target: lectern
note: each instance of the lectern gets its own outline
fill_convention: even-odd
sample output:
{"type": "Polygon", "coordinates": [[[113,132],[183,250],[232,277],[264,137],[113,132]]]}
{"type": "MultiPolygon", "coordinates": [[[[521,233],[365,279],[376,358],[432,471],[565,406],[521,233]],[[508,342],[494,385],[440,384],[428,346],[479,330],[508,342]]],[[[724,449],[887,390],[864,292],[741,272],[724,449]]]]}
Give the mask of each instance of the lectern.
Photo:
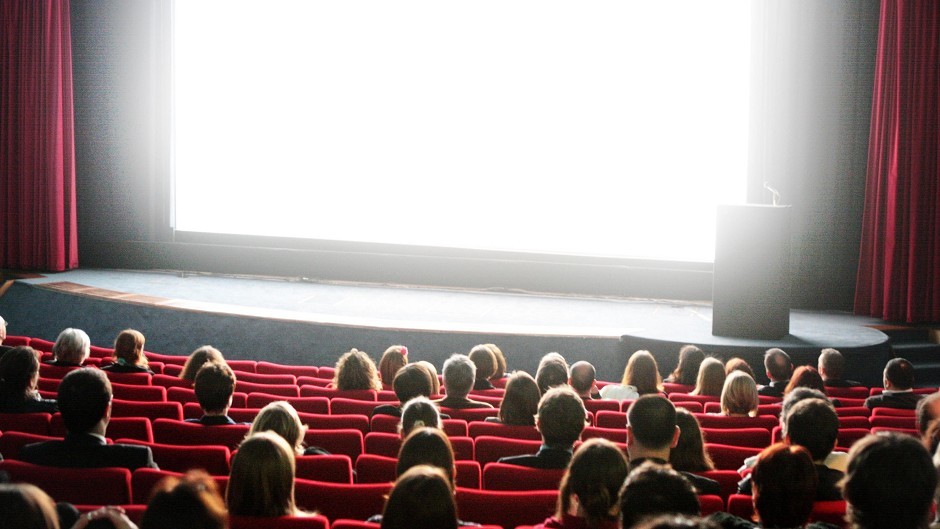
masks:
{"type": "Polygon", "coordinates": [[[790,226],[791,208],[787,206],[749,205],[720,205],[717,210],[716,241],[713,280],[713,335],[757,339],[779,339],[789,334],[790,294],[790,226]]]}

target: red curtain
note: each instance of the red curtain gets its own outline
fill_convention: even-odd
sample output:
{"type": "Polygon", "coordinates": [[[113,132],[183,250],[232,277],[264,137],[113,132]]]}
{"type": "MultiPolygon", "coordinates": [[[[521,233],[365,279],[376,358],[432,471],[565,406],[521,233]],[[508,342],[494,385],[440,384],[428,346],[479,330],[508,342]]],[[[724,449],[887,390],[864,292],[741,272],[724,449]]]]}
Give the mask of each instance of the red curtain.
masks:
{"type": "Polygon", "coordinates": [[[0,228],[0,267],[59,271],[78,267],[70,17],[68,0],[2,0],[0,43],[0,210],[3,224],[0,228]]]}
{"type": "Polygon", "coordinates": [[[934,0],[882,0],[876,63],[867,177],[867,184],[855,305],[855,312],[898,322],[917,322],[940,321],[940,170],[940,136],[938,132],[940,89],[940,8],[934,0]]]}

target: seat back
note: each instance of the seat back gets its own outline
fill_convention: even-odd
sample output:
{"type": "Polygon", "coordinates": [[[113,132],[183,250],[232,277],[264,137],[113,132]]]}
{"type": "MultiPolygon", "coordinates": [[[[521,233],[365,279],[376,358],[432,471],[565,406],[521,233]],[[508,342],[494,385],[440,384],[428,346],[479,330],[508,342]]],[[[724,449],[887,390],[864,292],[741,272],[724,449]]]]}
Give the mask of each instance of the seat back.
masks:
{"type": "Polygon", "coordinates": [[[167,401],[167,389],[161,386],[143,385],[111,383],[113,398],[124,400],[154,402],[163,402],[167,401]]]}
{"type": "Polygon", "coordinates": [[[529,491],[511,491],[481,490],[458,487],[456,495],[458,508],[461,518],[483,524],[498,525],[509,529],[524,525],[531,525],[540,523],[553,514],[558,495],[557,490],[529,491]]]}
{"type": "Polygon", "coordinates": [[[249,382],[238,379],[236,379],[235,391],[247,394],[254,392],[277,395],[288,397],[300,397],[299,387],[294,384],[273,384],[249,382]]]}
{"type": "Polygon", "coordinates": [[[366,519],[383,511],[386,495],[391,491],[392,483],[356,484],[344,484],[298,479],[295,483],[295,497],[298,507],[310,511],[318,511],[329,519],[347,518],[352,519],[366,519]]]}
{"type": "MultiPolygon", "coordinates": [[[[131,485],[133,500],[134,504],[146,504],[149,500],[153,488],[162,480],[168,477],[181,477],[183,473],[166,470],[161,470],[149,468],[138,468],[132,474],[131,481],[131,485]]],[[[228,482],[228,475],[213,475],[211,476],[217,485],[220,493],[224,498],[228,482]]]]}
{"type": "Polygon", "coordinates": [[[156,419],[153,423],[154,442],[166,444],[195,446],[204,445],[219,445],[227,447],[231,450],[236,449],[246,435],[249,429],[250,425],[234,425],[204,426],[200,424],[166,419],[156,419]]]}
{"type": "Polygon", "coordinates": [[[202,469],[211,475],[229,475],[231,452],[228,447],[219,445],[188,446],[143,442],[132,439],[118,439],[119,443],[137,444],[150,447],[155,462],[160,469],[178,472],[185,472],[191,469],[202,469]]]}
{"type": "Polygon", "coordinates": [[[24,432],[11,431],[5,431],[0,437],[0,453],[6,459],[19,459],[19,453],[21,448],[27,445],[38,442],[61,439],[60,437],[24,432]]]}
{"type": "Polygon", "coordinates": [[[609,440],[616,443],[622,443],[626,442],[626,429],[602,428],[591,426],[586,426],[582,433],[582,440],[587,440],[593,438],[601,438],[609,440]]]}
{"type": "Polygon", "coordinates": [[[743,447],[764,448],[771,444],[771,432],[763,428],[702,428],[702,434],[705,442],[743,447]]]}
{"type": "MultiPolygon", "coordinates": [[[[710,471],[696,472],[696,474],[714,480],[719,483],[720,491],[720,496],[725,502],[730,495],[737,493],[738,482],[741,480],[741,475],[735,470],[712,470],[710,471]]],[[[722,504],[722,509],[725,507],[722,504]]]]}
{"type": "MultiPolygon", "coordinates": [[[[198,399],[193,389],[181,387],[170,387],[166,389],[166,400],[177,402],[184,404],[189,403],[198,403],[198,399]]],[[[247,404],[247,394],[239,392],[234,392],[232,398],[232,408],[245,408],[247,404]]]]}
{"type": "Polygon", "coordinates": [[[589,400],[583,400],[584,404],[587,411],[596,413],[603,410],[614,411],[620,411],[620,402],[616,400],[600,399],[591,399],[589,400]]]}
{"type": "Polygon", "coordinates": [[[837,415],[840,417],[868,417],[872,414],[872,410],[864,406],[841,406],[836,408],[837,415]]]}
{"type": "MultiPolygon", "coordinates": [[[[362,415],[367,417],[371,417],[373,409],[379,405],[378,401],[359,399],[352,399],[341,397],[335,397],[330,399],[330,413],[343,415],[354,414],[362,415]]],[[[301,393],[307,388],[311,386],[302,386],[301,393]]]]}
{"type": "Polygon", "coordinates": [[[678,401],[674,402],[675,408],[681,408],[685,409],[691,413],[701,413],[707,410],[706,406],[717,404],[712,402],[704,403],[700,402],[684,401],[678,401]]]}
{"type": "Polygon", "coordinates": [[[872,427],[884,427],[904,429],[917,429],[915,416],[899,416],[877,415],[873,414],[869,419],[870,423],[872,427]]]}
{"type": "Polygon", "coordinates": [[[374,432],[397,433],[397,429],[400,422],[400,417],[384,414],[376,414],[371,417],[370,424],[370,431],[374,432]]]}
{"type": "Polygon", "coordinates": [[[355,464],[356,472],[356,479],[357,483],[385,483],[394,482],[396,476],[397,458],[367,453],[363,453],[357,459],[355,464]]]}
{"type": "Polygon", "coordinates": [[[270,529],[329,529],[330,525],[328,519],[321,515],[299,516],[263,517],[241,516],[237,515],[229,515],[229,525],[230,529],[257,529],[261,528],[270,529]]]}
{"type": "Polygon", "coordinates": [[[321,414],[330,414],[330,406],[329,399],[325,397],[287,397],[265,393],[254,392],[248,395],[246,408],[261,408],[271,402],[278,401],[287,401],[299,412],[321,414]]]}
{"type": "Polygon", "coordinates": [[[883,407],[879,407],[871,410],[870,416],[884,416],[907,417],[912,417],[916,416],[916,409],[903,409],[883,407]]]}
{"type": "Polygon", "coordinates": [[[36,434],[41,435],[50,435],[50,421],[53,414],[47,413],[0,413],[0,432],[6,433],[11,431],[36,434]]]}
{"type": "Polygon", "coordinates": [[[475,459],[485,468],[488,463],[496,462],[503,457],[519,455],[530,454],[537,452],[541,445],[541,441],[510,439],[498,437],[484,436],[477,437],[474,442],[475,450],[475,459]]]}
{"type": "Polygon", "coordinates": [[[235,371],[236,380],[246,382],[262,384],[290,385],[297,386],[297,376],[288,373],[274,374],[262,374],[251,372],[235,371]]]}
{"type": "Polygon", "coordinates": [[[779,424],[779,418],[769,415],[764,416],[746,417],[728,416],[708,414],[694,414],[698,420],[702,428],[763,428],[769,431],[779,424]]]}
{"type": "Polygon", "coordinates": [[[621,412],[602,410],[595,415],[595,426],[605,428],[613,428],[626,429],[626,412],[621,412]]]}
{"type": "Polygon", "coordinates": [[[483,421],[488,417],[496,417],[498,414],[498,408],[475,408],[465,409],[441,408],[441,413],[448,415],[454,419],[461,419],[467,421],[468,423],[475,421],[483,421]]]}
{"type": "Polygon", "coordinates": [[[289,374],[296,377],[303,376],[307,376],[316,377],[319,369],[315,366],[303,365],[288,365],[280,364],[264,361],[258,361],[256,365],[256,373],[263,374],[289,374]]]}
{"type": "Polygon", "coordinates": [[[871,428],[870,418],[866,416],[838,416],[840,428],[871,428]]]}
{"type": "Polygon", "coordinates": [[[344,415],[332,414],[316,414],[299,412],[298,414],[302,423],[307,425],[311,429],[325,430],[334,429],[355,429],[361,431],[364,435],[370,432],[370,427],[369,420],[366,416],[353,414],[344,415]]]}
{"type": "Polygon", "coordinates": [[[107,369],[103,371],[111,382],[130,385],[139,385],[148,386],[152,385],[151,377],[153,376],[148,373],[142,372],[125,373],[108,371],[107,369]]]}
{"type": "Polygon", "coordinates": [[[151,377],[151,385],[157,385],[168,388],[175,387],[192,389],[193,385],[192,381],[182,379],[177,376],[174,376],[166,374],[156,374],[151,377]]]}
{"type": "Polygon", "coordinates": [[[473,421],[468,423],[468,432],[470,437],[475,438],[482,436],[505,437],[503,438],[530,440],[541,440],[541,433],[533,426],[521,426],[481,421],[473,421]]]}
{"type": "Polygon", "coordinates": [[[333,388],[329,388],[312,385],[302,385],[300,388],[300,396],[323,396],[332,399],[339,397],[346,399],[370,401],[377,401],[377,393],[373,390],[347,390],[343,391],[333,388]]]}
{"type": "Polygon", "coordinates": [[[869,388],[865,386],[853,386],[851,387],[826,387],[826,392],[830,397],[837,398],[842,398],[863,399],[867,398],[870,394],[869,388]]]}
{"type": "Polygon", "coordinates": [[[306,446],[318,446],[323,448],[333,454],[340,454],[348,456],[353,462],[364,450],[364,437],[362,431],[355,429],[346,429],[326,430],[308,429],[304,438],[306,446]]]}
{"type": "Polygon", "coordinates": [[[565,469],[539,469],[495,462],[486,464],[483,470],[483,488],[487,490],[513,490],[517,491],[528,490],[557,490],[561,479],[564,474],[565,469]]]}
{"type": "Polygon", "coordinates": [[[401,437],[397,434],[382,432],[369,432],[364,439],[365,453],[370,454],[396,458],[397,457],[402,441],[401,437]]]}
{"type": "Polygon", "coordinates": [[[63,501],[76,504],[118,505],[131,503],[131,472],[123,468],[63,468],[34,465],[25,462],[9,460],[0,462],[0,469],[9,473],[12,482],[22,482],[31,483],[42,489],[57,501],[63,501]]]}
{"type": "Polygon", "coordinates": [[[706,443],[705,447],[715,466],[716,470],[736,470],[740,468],[746,458],[757,455],[761,452],[762,448],[742,447],[710,443],[706,443]]]}
{"type": "Polygon", "coordinates": [[[113,399],[111,413],[112,418],[125,417],[144,417],[152,420],[160,418],[179,420],[183,420],[183,409],[179,402],[146,402],[117,399],[113,399]]]}
{"type": "MultiPolygon", "coordinates": [[[[127,438],[147,442],[153,442],[153,432],[151,422],[147,417],[113,417],[109,421],[105,435],[110,439],[127,438]]],[[[61,414],[58,413],[52,416],[50,423],[50,431],[51,435],[59,437],[64,437],[67,432],[61,414]]]]}
{"type": "Polygon", "coordinates": [[[352,461],[350,457],[344,454],[336,454],[332,455],[322,455],[300,456],[296,457],[296,478],[329,482],[350,484],[354,483],[352,461]]]}

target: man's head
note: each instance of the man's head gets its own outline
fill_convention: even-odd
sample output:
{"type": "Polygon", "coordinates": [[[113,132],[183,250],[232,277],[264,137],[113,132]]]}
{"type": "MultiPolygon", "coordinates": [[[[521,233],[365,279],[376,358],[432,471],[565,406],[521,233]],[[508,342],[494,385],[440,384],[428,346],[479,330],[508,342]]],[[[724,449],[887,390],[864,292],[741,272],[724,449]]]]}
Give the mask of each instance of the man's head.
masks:
{"type": "Polygon", "coordinates": [[[569,372],[569,378],[568,383],[581,397],[590,397],[595,384],[596,374],[594,366],[588,362],[584,361],[578,361],[571,365],[569,372]]]}
{"type": "Polygon", "coordinates": [[[543,395],[549,389],[556,386],[567,384],[568,378],[568,364],[560,354],[556,352],[552,352],[545,355],[541,360],[537,369],[535,379],[543,395]]]}
{"type": "Polygon", "coordinates": [[[93,368],[84,368],[72,371],[65,376],[59,384],[57,398],[59,410],[66,428],[71,433],[103,433],[110,417],[112,393],[111,385],[104,372],[93,368]]]}
{"type": "Polygon", "coordinates": [[[632,527],[644,518],[661,514],[682,514],[696,516],[700,515],[700,504],[694,487],[688,479],[669,467],[646,462],[631,471],[620,491],[620,502],[622,527],[632,527]]]}
{"type": "Polygon", "coordinates": [[[476,366],[466,355],[458,354],[453,354],[444,364],[442,369],[443,383],[446,393],[448,397],[465,398],[469,393],[473,387],[476,375],[476,366]]]}
{"type": "Polygon", "coordinates": [[[396,372],[393,381],[393,388],[400,403],[403,405],[414,397],[421,396],[429,397],[432,391],[431,382],[429,374],[425,368],[416,364],[407,364],[396,372]]]}
{"type": "Polygon", "coordinates": [[[676,444],[680,432],[677,427],[676,410],[672,402],[660,395],[645,395],[636,400],[630,407],[627,414],[627,442],[631,455],[631,459],[635,459],[637,452],[650,450],[667,452],[676,444]]]}
{"type": "Polygon", "coordinates": [[[194,383],[194,390],[200,405],[206,414],[226,414],[231,404],[236,382],[235,374],[227,364],[210,362],[203,365],[197,373],[194,383]]]}
{"type": "Polygon", "coordinates": [[[845,360],[842,354],[837,350],[833,348],[826,348],[822,350],[818,360],[818,370],[823,379],[827,381],[831,379],[836,380],[842,379],[844,375],[845,360]]]}
{"type": "Polygon", "coordinates": [[[825,394],[816,389],[801,387],[793,389],[790,393],[785,396],[781,404],[781,410],[779,416],[782,437],[786,437],[787,433],[786,418],[790,410],[799,402],[806,399],[815,398],[824,400],[828,400],[825,394]]]}
{"type": "Polygon", "coordinates": [[[833,406],[829,401],[816,398],[801,400],[790,410],[786,418],[786,424],[787,438],[790,443],[801,446],[807,449],[815,462],[822,462],[831,452],[835,446],[838,437],[839,421],[837,414],[833,406]]]}
{"type": "Polygon", "coordinates": [[[903,358],[894,358],[887,363],[884,372],[884,389],[902,391],[912,389],[914,381],[914,370],[912,364],[907,360],[903,358]]]}
{"type": "Polygon", "coordinates": [[[916,409],[916,422],[921,435],[925,435],[931,422],[936,419],[940,418],[940,392],[934,392],[919,400],[916,409]]]}
{"type": "Polygon", "coordinates": [[[771,348],[766,351],[764,357],[764,364],[767,377],[773,382],[788,380],[792,374],[793,368],[792,362],[788,354],[780,348],[771,348]]]}
{"type": "Polygon", "coordinates": [[[859,529],[926,528],[937,483],[937,472],[926,449],[916,438],[901,434],[888,434],[870,435],[856,442],[849,451],[849,461],[843,485],[843,494],[847,504],[847,516],[852,526],[859,529]]]}
{"type": "Polygon", "coordinates": [[[581,398],[567,385],[562,385],[551,389],[544,394],[539,403],[536,424],[546,445],[570,447],[578,440],[586,424],[587,413],[581,398]]]}

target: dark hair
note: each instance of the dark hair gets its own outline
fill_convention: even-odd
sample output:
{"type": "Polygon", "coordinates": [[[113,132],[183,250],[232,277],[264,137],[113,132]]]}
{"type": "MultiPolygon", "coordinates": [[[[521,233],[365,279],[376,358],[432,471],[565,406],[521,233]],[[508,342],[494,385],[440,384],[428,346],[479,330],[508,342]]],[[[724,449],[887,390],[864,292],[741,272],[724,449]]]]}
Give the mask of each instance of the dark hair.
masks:
{"type": "Polygon", "coordinates": [[[36,392],[33,383],[39,372],[39,355],[33,348],[26,346],[17,346],[6,352],[0,359],[0,402],[6,402],[12,400],[18,401],[35,396],[36,392]]]}
{"type": "Polygon", "coordinates": [[[633,527],[633,529],[721,529],[721,526],[707,518],[701,518],[693,516],[667,514],[646,519],[633,527]]]}
{"type": "Polygon", "coordinates": [[[907,360],[903,358],[894,358],[887,363],[884,372],[884,378],[893,384],[897,389],[908,389],[912,387],[914,382],[914,370],[912,364],[907,360]]]}
{"type": "Polygon", "coordinates": [[[242,443],[232,459],[229,480],[226,492],[226,504],[231,515],[272,517],[296,515],[297,511],[295,503],[295,451],[281,436],[273,432],[260,432],[251,435],[242,443]]]}
{"type": "Polygon", "coordinates": [[[786,380],[790,378],[793,369],[792,362],[788,354],[780,348],[771,348],[766,351],[764,357],[764,365],[767,372],[772,380],[786,380]]]}
{"type": "Polygon", "coordinates": [[[427,369],[416,364],[408,364],[397,371],[394,377],[393,386],[396,396],[402,405],[413,398],[420,396],[430,397],[432,389],[430,377],[427,369]]]}
{"type": "Polygon", "coordinates": [[[639,395],[658,393],[662,391],[662,380],[658,370],[658,366],[654,356],[649,351],[641,350],[633,353],[630,357],[626,365],[622,381],[622,385],[631,385],[635,387],[639,395]]]}
{"type": "Polygon", "coordinates": [[[114,344],[114,360],[121,360],[130,365],[138,365],[145,366],[148,364],[147,359],[143,352],[145,344],[145,336],[140,332],[133,329],[127,329],[120,332],[116,338],[114,344]]]}
{"type": "Polygon", "coordinates": [[[679,351],[679,357],[677,366],[674,371],[670,374],[670,379],[675,383],[685,385],[695,385],[700,365],[705,358],[705,353],[698,347],[694,345],[684,345],[679,351]]]}
{"type": "Polygon", "coordinates": [[[806,449],[800,446],[778,443],[764,449],[760,454],[752,472],[753,502],[762,527],[803,527],[809,518],[815,499],[818,479],[811,455],[806,449]]]}
{"type": "Polygon", "coordinates": [[[806,387],[818,390],[826,394],[826,388],[823,380],[817,369],[810,366],[799,366],[793,372],[791,379],[783,391],[783,395],[786,395],[794,389],[798,387],[806,387]]]}
{"type": "Polygon", "coordinates": [[[935,392],[926,396],[918,401],[916,409],[916,422],[921,435],[926,434],[929,424],[934,420],[940,418],[940,416],[934,416],[933,409],[934,405],[940,401],[940,392],[935,392]]]}
{"type": "Polygon", "coordinates": [[[496,370],[489,380],[494,381],[503,378],[507,369],[507,362],[505,356],[499,347],[494,344],[483,344],[486,346],[493,352],[495,359],[496,357],[497,366],[496,370]]]}
{"type": "Polygon", "coordinates": [[[0,487],[0,518],[3,522],[5,527],[14,527],[18,529],[59,529],[59,522],[54,501],[43,491],[34,485],[26,483],[9,484],[4,482],[0,487]]]}
{"type": "Polygon", "coordinates": [[[496,371],[498,366],[495,354],[485,345],[477,345],[471,349],[468,355],[469,359],[476,365],[476,379],[481,380],[488,380],[496,371]]]}
{"type": "Polygon", "coordinates": [[[200,405],[204,412],[220,412],[225,410],[229,407],[236,383],[235,374],[227,364],[207,363],[200,368],[196,375],[194,383],[194,391],[200,405]]]}
{"type": "Polygon", "coordinates": [[[644,446],[652,448],[659,448],[671,445],[676,429],[676,409],[673,403],[661,395],[645,395],[636,400],[629,408],[627,414],[627,426],[632,432],[633,437],[644,446]]]}
{"type": "Polygon", "coordinates": [[[606,439],[594,438],[583,443],[574,454],[560,484],[556,512],[556,518],[560,519],[569,512],[572,495],[577,495],[579,503],[586,515],[588,529],[601,527],[604,521],[610,520],[609,512],[618,502],[619,490],[628,474],[629,465],[625,456],[616,444],[606,439]]]}
{"type": "Polygon", "coordinates": [[[441,469],[427,465],[419,465],[410,469],[398,478],[386,502],[382,516],[381,529],[455,529],[458,525],[455,498],[446,476],[441,469]]]}
{"type": "Polygon", "coordinates": [[[382,383],[378,375],[376,365],[367,354],[354,348],[341,356],[335,366],[333,385],[338,390],[366,390],[370,389],[378,391],[382,389],[382,383]]]}
{"type": "Polygon", "coordinates": [[[205,345],[198,348],[191,353],[184,364],[179,377],[184,380],[194,381],[197,373],[202,366],[210,362],[221,363],[225,363],[222,353],[217,349],[209,345],[205,345]]]}
{"type": "Polygon", "coordinates": [[[510,375],[506,384],[504,394],[499,408],[498,417],[503,424],[512,425],[534,426],[541,394],[535,379],[523,371],[518,371],[510,375]]]}
{"type": "Polygon", "coordinates": [[[799,402],[805,399],[816,398],[826,401],[828,400],[825,394],[817,390],[804,387],[798,387],[785,396],[781,403],[781,410],[779,416],[782,437],[786,437],[787,432],[786,417],[791,409],[799,402]]]}
{"type": "Polygon", "coordinates": [[[646,462],[631,471],[620,491],[620,501],[622,528],[632,527],[644,518],[661,514],[683,514],[695,516],[700,515],[700,504],[694,487],[687,478],[671,468],[650,462],[646,462]]]}
{"type": "Polygon", "coordinates": [[[756,380],[754,371],[746,361],[738,357],[734,357],[725,362],[725,373],[727,377],[732,371],[741,371],[749,375],[751,378],[756,380]]]}
{"type": "Polygon", "coordinates": [[[591,390],[596,380],[596,371],[593,365],[586,361],[578,361],[571,365],[569,369],[569,376],[570,384],[574,390],[580,394],[591,390]]]}
{"type": "Polygon", "coordinates": [[[543,357],[539,364],[536,374],[535,379],[542,394],[546,393],[550,388],[567,384],[568,376],[568,365],[558,353],[550,353],[543,357]]]}
{"type": "Polygon", "coordinates": [[[81,368],[69,372],[62,380],[58,388],[57,398],[59,410],[67,430],[73,433],[86,433],[92,430],[106,414],[112,398],[112,390],[110,382],[103,372],[95,368],[81,368]]]}
{"type": "Polygon", "coordinates": [[[937,472],[926,449],[913,437],[901,434],[889,433],[868,436],[856,442],[850,450],[848,465],[843,483],[843,495],[848,504],[847,517],[852,526],[859,529],[926,528],[929,522],[929,514],[937,483],[937,472]]]}
{"type": "Polygon", "coordinates": [[[676,423],[680,430],[680,434],[676,446],[671,449],[669,460],[672,467],[678,471],[693,472],[701,472],[714,470],[714,464],[705,448],[701,427],[696,417],[689,411],[680,407],[676,409],[676,423]]]}
{"type": "Polygon", "coordinates": [[[394,345],[387,348],[380,359],[379,363],[377,367],[379,376],[381,380],[384,384],[392,384],[398,371],[408,364],[408,349],[402,345],[394,345]]]}
{"type": "Polygon", "coordinates": [[[453,448],[448,438],[439,428],[422,427],[414,430],[406,437],[402,444],[398,454],[396,470],[396,475],[400,476],[413,467],[420,465],[430,465],[441,469],[448,478],[451,488],[455,490],[455,468],[453,448]]]}
{"type": "Polygon", "coordinates": [[[148,505],[141,520],[140,529],[162,529],[168,527],[184,527],[194,529],[226,529],[228,525],[228,513],[215,481],[202,470],[191,470],[181,477],[169,476],[158,482],[152,491],[148,505]]]}
{"type": "Polygon", "coordinates": [[[786,431],[791,443],[805,447],[809,452],[814,461],[820,461],[826,458],[833,449],[838,437],[839,421],[836,411],[829,401],[813,398],[802,400],[792,407],[786,417],[786,431]]]}
{"type": "Polygon", "coordinates": [[[582,400],[567,384],[552,388],[543,395],[539,403],[537,423],[545,444],[570,446],[579,439],[583,430],[586,425],[587,413],[582,400]]]}

